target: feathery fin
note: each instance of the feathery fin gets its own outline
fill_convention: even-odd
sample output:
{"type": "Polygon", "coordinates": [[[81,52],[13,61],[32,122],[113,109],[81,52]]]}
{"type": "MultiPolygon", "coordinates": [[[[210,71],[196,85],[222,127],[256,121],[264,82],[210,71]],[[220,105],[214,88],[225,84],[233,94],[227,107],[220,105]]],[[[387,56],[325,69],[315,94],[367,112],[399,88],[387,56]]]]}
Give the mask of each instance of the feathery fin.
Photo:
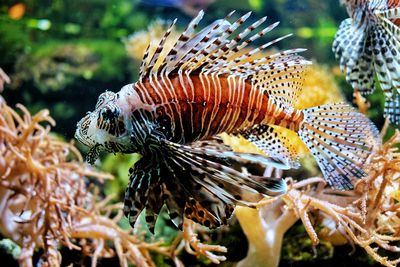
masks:
{"type": "Polygon", "coordinates": [[[279,132],[276,127],[268,125],[256,125],[250,129],[245,131],[240,134],[250,142],[256,145],[256,147],[260,149],[270,157],[278,159],[276,160],[282,162],[290,168],[299,168],[300,166],[298,159],[297,151],[286,137],[279,132]]]}
{"type": "Polygon", "coordinates": [[[374,81],[375,74],[380,85],[385,95],[386,100],[385,107],[385,114],[390,113],[391,122],[396,121],[400,114],[393,114],[399,111],[396,107],[396,93],[400,93],[400,36],[400,8],[398,0],[391,1],[371,0],[349,0],[345,2],[350,17],[342,22],[336,35],[333,45],[333,50],[340,63],[341,70],[345,71],[346,79],[352,86],[356,90],[360,91],[363,96],[370,94],[375,90],[374,81]],[[394,101],[389,104],[388,101],[394,101]]]}
{"type": "Polygon", "coordinates": [[[346,104],[328,104],[303,110],[305,116],[299,134],[300,137],[310,150],[317,162],[323,174],[329,185],[337,189],[344,190],[353,188],[352,181],[356,179],[364,177],[366,174],[363,169],[372,149],[379,141],[379,132],[369,119],[362,114],[356,111],[350,106],[346,104]]]}
{"type": "Polygon", "coordinates": [[[146,221],[151,232],[153,232],[157,216],[162,206],[166,204],[171,221],[179,228],[182,228],[183,215],[208,227],[213,228],[226,224],[236,204],[254,207],[254,203],[258,202],[266,196],[275,196],[286,192],[286,183],[282,179],[266,177],[243,172],[241,167],[245,165],[256,164],[262,167],[270,164],[276,167],[286,168],[285,165],[272,159],[254,154],[238,153],[230,151],[221,150],[208,143],[196,142],[191,145],[181,145],[162,139],[158,149],[143,156],[135,165],[131,172],[130,182],[126,191],[124,205],[124,213],[129,218],[129,222],[133,227],[142,210],[146,209],[146,221]]]}

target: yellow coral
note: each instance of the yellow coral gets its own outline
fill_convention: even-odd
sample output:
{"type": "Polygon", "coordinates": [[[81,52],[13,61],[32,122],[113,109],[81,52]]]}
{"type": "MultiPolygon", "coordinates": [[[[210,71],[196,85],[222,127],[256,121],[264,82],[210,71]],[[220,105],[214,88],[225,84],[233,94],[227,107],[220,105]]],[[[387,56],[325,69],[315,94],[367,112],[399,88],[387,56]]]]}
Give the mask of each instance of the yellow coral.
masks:
{"type": "MultiPolygon", "coordinates": [[[[166,30],[167,23],[162,20],[158,20],[150,25],[147,30],[137,32],[131,35],[124,41],[126,50],[128,55],[132,58],[136,60],[142,60],[143,55],[149,44],[151,44],[149,51],[150,55],[154,53],[158,45],[160,40],[163,36],[166,30]]],[[[165,49],[162,51],[160,56],[166,56],[167,51],[171,49],[179,37],[179,33],[176,31],[172,31],[169,37],[164,45],[165,49]]]]}
{"type": "Polygon", "coordinates": [[[298,109],[303,109],[308,108],[319,105],[330,103],[334,103],[339,102],[344,100],[342,95],[334,80],[334,76],[329,72],[327,68],[318,64],[313,64],[315,65],[310,66],[307,76],[305,78],[303,89],[294,107],[298,109]]]}

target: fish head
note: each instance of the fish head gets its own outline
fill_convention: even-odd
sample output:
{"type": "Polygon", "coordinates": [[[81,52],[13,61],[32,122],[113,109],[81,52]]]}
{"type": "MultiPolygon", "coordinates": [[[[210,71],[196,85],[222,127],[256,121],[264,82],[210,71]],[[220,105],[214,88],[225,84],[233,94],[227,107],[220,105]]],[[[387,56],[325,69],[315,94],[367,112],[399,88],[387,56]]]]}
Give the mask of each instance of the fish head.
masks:
{"type": "Polygon", "coordinates": [[[130,133],[132,130],[129,121],[129,117],[124,109],[123,100],[121,101],[118,93],[107,91],[100,95],[96,104],[94,111],[88,113],[78,122],[75,137],[78,141],[90,148],[87,158],[88,162],[92,164],[97,158],[100,152],[103,151],[114,153],[118,152],[127,153],[132,153],[137,151],[137,147],[130,141],[130,133]]]}

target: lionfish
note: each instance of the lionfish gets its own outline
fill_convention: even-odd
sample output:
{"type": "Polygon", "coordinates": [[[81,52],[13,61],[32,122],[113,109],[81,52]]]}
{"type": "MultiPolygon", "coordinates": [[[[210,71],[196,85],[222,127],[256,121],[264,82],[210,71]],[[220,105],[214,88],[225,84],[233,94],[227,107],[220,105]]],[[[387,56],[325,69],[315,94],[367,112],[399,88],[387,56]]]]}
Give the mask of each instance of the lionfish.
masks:
{"type": "Polygon", "coordinates": [[[145,219],[152,233],[160,210],[165,204],[171,221],[181,230],[184,216],[210,228],[226,224],[236,205],[250,206],[267,196],[275,196],[286,192],[286,181],[273,177],[264,177],[257,167],[271,166],[282,169],[299,167],[298,159],[290,142],[274,126],[285,127],[298,133],[316,159],[328,183],[338,189],[352,189],[352,180],[365,176],[363,166],[372,148],[371,138],[376,134],[373,126],[367,118],[346,104],[329,104],[302,110],[294,109],[293,105],[300,92],[304,74],[310,62],[297,54],[306,49],[292,49],[268,55],[257,53],[291,35],[284,36],[263,44],[251,50],[243,50],[249,45],[276,27],[278,22],[255,31],[267,18],[262,18],[241,31],[237,29],[251,16],[249,12],[232,23],[228,21],[233,12],[226,17],[215,21],[196,34],[195,30],[203,16],[201,11],[189,24],[169,51],[162,50],[176,22],[173,21],[153,53],[147,48],[140,69],[140,77],[136,83],[126,85],[117,93],[106,91],[100,95],[94,111],[87,114],[77,125],[76,138],[91,148],[87,156],[89,162],[94,162],[100,151],[129,153],[138,152],[143,155],[130,171],[130,180],[125,194],[124,212],[133,228],[140,213],[145,209],[145,219]],[[215,136],[224,132],[235,135],[241,135],[265,152],[268,156],[234,152],[215,136]]]}
{"type": "Polygon", "coordinates": [[[333,50],[339,62],[343,72],[345,67],[346,79],[354,89],[359,91],[364,96],[371,94],[375,90],[374,83],[375,73],[386,98],[384,110],[385,116],[389,118],[391,122],[400,125],[400,0],[343,0],[350,17],[342,22],[336,35],[333,45],[333,50]]]}

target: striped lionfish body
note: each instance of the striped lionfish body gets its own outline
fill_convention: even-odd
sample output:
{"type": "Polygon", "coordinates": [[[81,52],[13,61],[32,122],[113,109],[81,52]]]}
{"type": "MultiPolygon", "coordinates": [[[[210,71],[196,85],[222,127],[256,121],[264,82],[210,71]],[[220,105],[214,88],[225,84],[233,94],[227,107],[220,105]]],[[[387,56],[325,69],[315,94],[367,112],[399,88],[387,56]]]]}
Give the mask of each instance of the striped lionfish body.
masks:
{"type": "Polygon", "coordinates": [[[149,55],[149,47],[145,53],[139,79],[136,83],[124,86],[118,93],[106,92],[100,95],[96,108],[79,122],[76,133],[77,139],[91,147],[88,157],[89,162],[93,162],[101,150],[126,153],[140,152],[143,156],[130,171],[130,181],[126,191],[124,212],[133,226],[142,209],[146,209],[146,220],[152,232],[161,206],[166,205],[171,220],[180,228],[184,216],[209,227],[216,227],[227,222],[236,204],[249,206],[266,196],[273,196],[286,192],[286,183],[281,179],[263,176],[250,170],[243,172],[242,167],[259,165],[286,169],[300,166],[289,141],[275,130],[274,126],[285,127],[298,133],[314,155],[328,183],[338,189],[352,189],[352,180],[364,176],[363,166],[371,149],[376,130],[366,117],[356,112],[346,104],[326,105],[303,110],[294,109],[293,104],[300,92],[304,73],[310,62],[297,55],[305,49],[292,49],[262,57],[258,52],[287,37],[281,37],[243,54],[242,49],[278,25],[273,24],[252,34],[267,18],[262,18],[235,35],[235,32],[251,14],[248,13],[231,24],[228,20],[233,13],[195,33],[195,29],[203,15],[202,11],[192,21],[176,42],[173,48],[162,55],[164,45],[174,25],[174,21],[161,40],[153,55],[149,55]],[[269,156],[234,152],[214,137],[223,132],[241,135],[265,152],[269,156]]]}
{"type": "Polygon", "coordinates": [[[267,94],[254,86],[245,79],[233,76],[222,75],[218,77],[199,73],[182,77],[175,75],[156,82],[147,78],[140,82],[133,85],[133,89],[137,92],[142,102],[151,105],[155,111],[152,120],[162,127],[157,128],[167,139],[173,142],[184,144],[200,140],[210,139],[214,136],[223,132],[232,133],[247,129],[252,126],[261,124],[266,125],[270,124],[283,126],[298,132],[303,115],[299,110],[288,113],[268,98],[267,94]]]}
{"type": "Polygon", "coordinates": [[[350,17],[342,22],[336,35],[333,45],[333,50],[336,56],[340,61],[340,66],[343,72],[346,67],[345,73],[347,81],[351,84],[354,89],[360,91],[365,96],[370,94],[375,90],[374,83],[374,76],[375,74],[386,97],[384,113],[386,117],[389,116],[391,122],[400,125],[400,0],[343,0],[350,17]]]}

